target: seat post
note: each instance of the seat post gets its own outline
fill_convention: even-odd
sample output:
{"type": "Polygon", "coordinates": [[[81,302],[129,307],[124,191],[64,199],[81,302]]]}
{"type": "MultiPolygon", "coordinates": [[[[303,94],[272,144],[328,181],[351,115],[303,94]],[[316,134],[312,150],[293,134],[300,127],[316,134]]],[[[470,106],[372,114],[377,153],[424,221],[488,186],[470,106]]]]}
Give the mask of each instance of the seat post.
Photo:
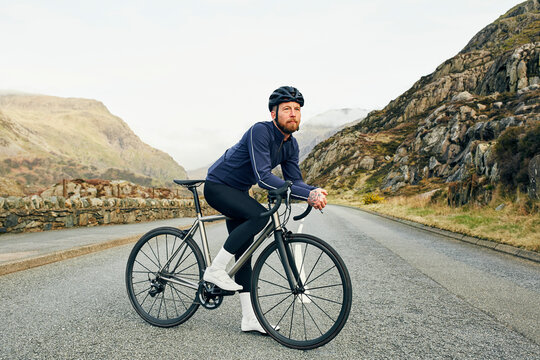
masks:
{"type": "Polygon", "coordinates": [[[188,186],[188,188],[192,193],[193,195],[195,208],[198,215],[202,215],[202,213],[199,198],[196,188],[198,187],[194,186],[188,186]]]}

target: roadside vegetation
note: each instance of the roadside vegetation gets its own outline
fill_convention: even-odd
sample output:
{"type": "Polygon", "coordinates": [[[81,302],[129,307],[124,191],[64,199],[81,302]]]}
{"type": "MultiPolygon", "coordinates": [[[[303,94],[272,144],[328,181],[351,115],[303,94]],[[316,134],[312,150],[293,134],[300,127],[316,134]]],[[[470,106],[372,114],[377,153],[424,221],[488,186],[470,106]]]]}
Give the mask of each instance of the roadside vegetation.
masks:
{"type": "Polygon", "coordinates": [[[438,228],[510,245],[528,250],[540,252],[540,213],[538,209],[538,202],[531,202],[524,193],[512,196],[499,194],[495,195],[489,204],[484,206],[470,204],[460,207],[449,207],[442,191],[413,196],[398,196],[387,198],[383,198],[376,194],[366,194],[359,196],[330,198],[330,203],[349,205],[413,221],[438,228]]]}

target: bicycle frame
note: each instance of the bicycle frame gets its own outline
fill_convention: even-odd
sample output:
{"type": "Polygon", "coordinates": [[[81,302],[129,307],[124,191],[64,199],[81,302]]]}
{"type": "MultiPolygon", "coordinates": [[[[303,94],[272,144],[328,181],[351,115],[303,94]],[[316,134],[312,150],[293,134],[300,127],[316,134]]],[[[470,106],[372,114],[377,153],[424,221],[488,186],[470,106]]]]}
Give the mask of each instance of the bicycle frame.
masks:
{"type": "MultiPolygon", "coordinates": [[[[279,216],[276,211],[272,216],[271,220],[259,234],[256,239],[235,263],[228,273],[230,277],[234,276],[247,261],[249,261],[254,253],[267,238],[273,233],[275,240],[278,245],[278,250],[290,287],[292,291],[303,287],[302,281],[295,263],[293,255],[288,247],[284,245],[283,230],[279,216]]],[[[212,222],[227,219],[226,215],[217,215],[203,216],[196,187],[189,187],[193,194],[197,217],[187,234],[184,236],[188,238],[193,236],[198,229],[201,237],[201,243],[204,257],[207,268],[211,263],[211,258],[205,226],[205,222],[212,222]]],[[[164,279],[182,285],[186,285],[193,288],[198,288],[198,284],[186,280],[163,276],[164,279]]],[[[161,268],[160,272],[167,268],[180,250],[179,247],[165,265],[161,268]]]]}

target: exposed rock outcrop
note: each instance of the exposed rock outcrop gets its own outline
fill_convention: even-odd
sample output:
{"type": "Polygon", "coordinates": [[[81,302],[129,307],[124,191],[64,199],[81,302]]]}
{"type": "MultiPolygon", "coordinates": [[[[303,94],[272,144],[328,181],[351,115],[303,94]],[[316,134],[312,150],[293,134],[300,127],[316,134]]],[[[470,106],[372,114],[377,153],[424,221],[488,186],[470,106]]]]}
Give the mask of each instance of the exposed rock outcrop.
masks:
{"type": "MultiPolygon", "coordinates": [[[[466,183],[474,187],[483,186],[487,188],[498,181],[498,165],[494,155],[494,146],[502,132],[509,127],[535,128],[540,121],[540,5],[538,0],[530,0],[517,6],[477,34],[459,54],[440,65],[434,73],[423,77],[406,92],[388,104],[383,110],[371,112],[365,120],[353,127],[342,131],[317,146],[302,165],[309,182],[339,190],[370,191],[376,186],[385,191],[395,192],[407,186],[417,186],[420,182],[455,183],[466,183]],[[360,166],[366,155],[373,159],[373,170],[360,166]]],[[[465,203],[462,199],[453,203],[465,203]]]]}

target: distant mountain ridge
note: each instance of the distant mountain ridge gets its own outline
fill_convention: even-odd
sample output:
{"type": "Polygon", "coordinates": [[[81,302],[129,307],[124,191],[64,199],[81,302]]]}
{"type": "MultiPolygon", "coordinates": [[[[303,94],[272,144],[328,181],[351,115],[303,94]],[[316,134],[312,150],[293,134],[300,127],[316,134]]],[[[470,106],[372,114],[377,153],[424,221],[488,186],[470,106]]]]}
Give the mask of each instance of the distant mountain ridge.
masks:
{"type": "Polygon", "coordinates": [[[153,148],[141,141],[123,120],[111,114],[101,102],[95,100],[23,94],[0,95],[0,176],[14,179],[34,189],[50,186],[64,178],[95,178],[128,180],[145,186],[170,184],[173,178],[186,178],[186,171],[165,152],[153,148]]]}
{"type": "Polygon", "coordinates": [[[302,162],[317,144],[327,139],[339,131],[346,127],[354,125],[364,119],[369,112],[369,110],[358,108],[343,108],[341,109],[332,109],[302,121],[300,126],[300,130],[293,135],[298,141],[300,152],[300,162],[302,162]]]}

